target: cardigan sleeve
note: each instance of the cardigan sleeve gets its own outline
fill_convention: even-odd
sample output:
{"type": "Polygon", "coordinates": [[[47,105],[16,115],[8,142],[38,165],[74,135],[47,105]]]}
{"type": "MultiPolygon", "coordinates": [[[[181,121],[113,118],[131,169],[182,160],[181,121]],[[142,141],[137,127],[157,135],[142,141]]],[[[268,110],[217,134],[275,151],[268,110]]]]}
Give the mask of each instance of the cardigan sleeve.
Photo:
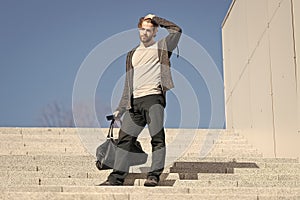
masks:
{"type": "Polygon", "coordinates": [[[160,27],[165,28],[168,32],[169,33],[165,39],[166,40],[167,48],[168,51],[171,52],[175,49],[179,41],[182,31],[182,30],[179,26],[174,23],[163,18],[161,18],[157,16],[156,15],[153,19],[160,27]]]}
{"type": "Polygon", "coordinates": [[[123,91],[119,104],[116,110],[117,111],[119,111],[119,115],[122,116],[126,110],[129,104],[130,100],[130,91],[129,84],[130,68],[129,70],[128,64],[130,57],[130,53],[131,53],[130,51],[127,55],[126,62],[126,75],[124,84],[123,91]]]}

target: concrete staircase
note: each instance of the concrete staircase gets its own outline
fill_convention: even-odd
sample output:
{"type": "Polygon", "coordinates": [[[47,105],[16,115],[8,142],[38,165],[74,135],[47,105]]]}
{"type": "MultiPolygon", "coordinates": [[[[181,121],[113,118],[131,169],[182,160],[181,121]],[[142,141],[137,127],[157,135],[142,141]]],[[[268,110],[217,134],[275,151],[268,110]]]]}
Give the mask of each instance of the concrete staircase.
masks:
{"type": "MultiPolygon", "coordinates": [[[[107,130],[66,128],[0,128],[0,199],[32,199],[36,200],[45,199],[82,199],[99,200],[118,199],[122,200],[159,199],[169,200],[186,199],[202,199],[209,200],[214,199],[273,200],[277,199],[300,200],[300,165],[298,159],[288,158],[266,158],[254,148],[239,134],[224,130],[188,130],[166,129],[167,151],[167,166],[161,177],[160,187],[149,188],[143,187],[149,162],[142,166],[131,167],[131,172],[125,182],[126,186],[100,187],[96,185],[106,180],[110,170],[100,171],[95,167],[95,157],[91,154],[101,142],[93,139],[94,143],[83,138],[79,132],[84,132],[95,136],[101,132],[106,133],[107,130]]],[[[141,136],[140,140],[144,149],[151,155],[149,137],[141,136]]]]}

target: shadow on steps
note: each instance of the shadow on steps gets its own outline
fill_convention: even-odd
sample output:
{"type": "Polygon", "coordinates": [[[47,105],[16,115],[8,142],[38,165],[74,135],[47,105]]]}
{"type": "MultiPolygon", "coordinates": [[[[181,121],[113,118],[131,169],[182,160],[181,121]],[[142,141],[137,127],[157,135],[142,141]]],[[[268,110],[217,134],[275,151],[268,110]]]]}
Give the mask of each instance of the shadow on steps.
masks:
{"type": "MultiPolygon", "coordinates": [[[[176,172],[179,176],[179,180],[198,180],[198,174],[200,173],[223,174],[233,174],[234,172],[234,168],[259,168],[257,164],[256,163],[242,162],[175,162],[171,168],[170,169],[170,173],[176,174],[176,172]]],[[[147,173],[130,173],[127,178],[125,182],[125,185],[134,185],[135,180],[138,179],[146,179],[147,177],[147,173]]],[[[176,180],[168,179],[169,173],[163,173],[160,178],[161,178],[160,183],[159,185],[164,186],[173,186],[176,180]]],[[[142,170],[140,171],[144,171],[146,170],[142,170]]]]}

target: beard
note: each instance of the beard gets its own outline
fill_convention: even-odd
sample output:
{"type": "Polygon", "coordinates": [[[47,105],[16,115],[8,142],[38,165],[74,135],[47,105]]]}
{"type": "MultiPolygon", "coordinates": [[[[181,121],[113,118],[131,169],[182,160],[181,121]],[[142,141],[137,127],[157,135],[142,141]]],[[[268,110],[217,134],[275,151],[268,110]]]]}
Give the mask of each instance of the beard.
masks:
{"type": "Polygon", "coordinates": [[[149,37],[144,35],[140,35],[140,41],[144,43],[148,43],[149,42],[152,40],[152,37],[149,37]]]}

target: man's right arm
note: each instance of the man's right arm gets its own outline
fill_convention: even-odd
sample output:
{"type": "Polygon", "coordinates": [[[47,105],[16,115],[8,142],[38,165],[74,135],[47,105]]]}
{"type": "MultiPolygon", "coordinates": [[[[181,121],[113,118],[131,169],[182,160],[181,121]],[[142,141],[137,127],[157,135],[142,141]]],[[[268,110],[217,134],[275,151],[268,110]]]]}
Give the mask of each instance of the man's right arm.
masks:
{"type": "Polygon", "coordinates": [[[122,96],[121,98],[118,106],[114,113],[115,118],[119,118],[122,117],[122,116],[126,110],[129,100],[129,89],[127,79],[128,79],[127,75],[126,75],[123,91],[122,96]]]}
{"type": "Polygon", "coordinates": [[[114,113],[114,115],[116,118],[120,118],[123,115],[127,108],[131,97],[130,96],[129,79],[130,74],[130,70],[128,64],[130,61],[130,56],[132,53],[132,51],[128,53],[126,57],[126,73],[125,80],[123,88],[123,92],[118,106],[114,113]]]}

